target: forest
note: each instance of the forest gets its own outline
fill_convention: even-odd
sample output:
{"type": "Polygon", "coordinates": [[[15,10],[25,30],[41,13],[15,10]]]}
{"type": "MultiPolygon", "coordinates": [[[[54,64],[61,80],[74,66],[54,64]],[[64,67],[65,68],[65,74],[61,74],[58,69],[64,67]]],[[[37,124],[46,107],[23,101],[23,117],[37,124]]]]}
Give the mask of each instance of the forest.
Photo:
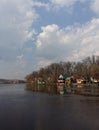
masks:
{"type": "Polygon", "coordinates": [[[25,77],[26,81],[29,82],[30,82],[36,79],[41,78],[46,81],[50,78],[53,83],[56,83],[57,79],[60,74],[67,74],[73,76],[77,79],[77,78],[81,78],[83,77],[87,80],[89,81],[91,76],[92,77],[95,79],[98,79],[99,81],[99,56],[92,55],[94,56],[89,57],[91,56],[87,57],[81,61],[76,62],[64,61],[66,62],[53,63],[45,67],[43,67],[36,71],[34,71],[30,74],[25,77]]]}

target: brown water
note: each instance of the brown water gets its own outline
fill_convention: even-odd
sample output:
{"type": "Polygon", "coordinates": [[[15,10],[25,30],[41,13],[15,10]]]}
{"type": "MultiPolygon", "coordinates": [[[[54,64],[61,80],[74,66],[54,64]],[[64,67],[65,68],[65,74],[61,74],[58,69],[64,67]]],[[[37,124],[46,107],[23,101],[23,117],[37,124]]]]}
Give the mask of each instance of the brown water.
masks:
{"type": "Polygon", "coordinates": [[[19,85],[0,85],[0,130],[99,130],[99,97],[89,97],[77,95],[69,95],[65,96],[55,95],[30,91],[27,91],[25,84],[21,84],[19,85]]]}

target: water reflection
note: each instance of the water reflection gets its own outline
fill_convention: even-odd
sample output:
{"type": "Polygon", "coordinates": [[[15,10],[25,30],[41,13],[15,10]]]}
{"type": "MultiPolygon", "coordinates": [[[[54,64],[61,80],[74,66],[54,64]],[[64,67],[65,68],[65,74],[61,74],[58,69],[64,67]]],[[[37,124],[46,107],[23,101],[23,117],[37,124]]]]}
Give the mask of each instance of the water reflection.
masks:
{"type": "Polygon", "coordinates": [[[57,85],[56,84],[52,84],[47,86],[48,85],[42,84],[43,85],[39,84],[38,85],[36,84],[26,84],[26,90],[31,91],[38,92],[42,92],[52,94],[58,94],[57,89],[57,85]]]}
{"type": "MultiPolygon", "coordinates": [[[[63,92],[64,90],[67,92],[65,93],[66,92],[62,93],[67,95],[68,94],[78,94],[90,96],[99,96],[99,86],[97,85],[79,85],[81,86],[77,85],[73,85],[73,87],[68,88],[67,86],[66,89],[64,89],[63,88],[63,92]]],[[[33,83],[29,84],[26,84],[26,90],[30,91],[39,92],[47,93],[52,94],[61,94],[61,89],[60,92],[57,86],[58,85],[53,83],[51,84],[44,84],[46,83],[40,84],[33,83]]]]}

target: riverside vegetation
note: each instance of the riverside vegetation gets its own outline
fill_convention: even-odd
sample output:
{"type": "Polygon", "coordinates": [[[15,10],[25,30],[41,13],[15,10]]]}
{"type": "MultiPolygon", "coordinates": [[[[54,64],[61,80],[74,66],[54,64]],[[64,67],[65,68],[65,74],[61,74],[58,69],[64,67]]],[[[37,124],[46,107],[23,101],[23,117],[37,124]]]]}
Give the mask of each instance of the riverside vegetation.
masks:
{"type": "Polygon", "coordinates": [[[52,83],[56,83],[59,75],[62,74],[67,74],[73,76],[74,76],[74,80],[78,79],[76,78],[80,78],[84,77],[87,81],[90,81],[90,77],[94,77],[93,78],[98,80],[99,82],[99,56],[94,56],[94,55],[90,57],[86,57],[84,60],[77,62],[71,62],[69,61],[65,62],[53,63],[48,66],[38,69],[40,70],[34,71],[30,74],[25,77],[26,81],[29,83],[30,83],[36,79],[41,78],[48,83],[49,83],[49,78],[50,80],[50,84],[52,83]]]}

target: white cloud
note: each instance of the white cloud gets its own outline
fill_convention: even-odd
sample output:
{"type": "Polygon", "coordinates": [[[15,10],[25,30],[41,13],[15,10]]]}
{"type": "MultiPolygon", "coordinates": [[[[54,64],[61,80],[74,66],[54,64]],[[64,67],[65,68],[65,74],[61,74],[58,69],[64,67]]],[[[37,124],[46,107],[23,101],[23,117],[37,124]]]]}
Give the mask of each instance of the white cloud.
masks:
{"type": "MultiPolygon", "coordinates": [[[[25,75],[27,64],[28,66],[31,61],[28,61],[34,56],[31,56],[33,48],[27,46],[25,47],[24,43],[31,40],[32,42],[34,39],[35,30],[33,27],[34,22],[39,18],[39,14],[37,14],[36,9],[40,8],[41,7],[46,8],[48,11],[49,7],[49,4],[47,3],[37,1],[33,0],[0,0],[0,74],[1,78],[5,76],[5,78],[10,77],[15,78],[13,77],[18,77],[18,75],[19,73],[16,72],[20,72],[19,78],[23,76],[21,75],[25,75]],[[6,69],[6,73],[5,71],[6,69]],[[38,8],[35,8],[36,7],[38,8]]],[[[30,68],[32,67],[28,67],[27,73],[29,69],[30,68]]],[[[30,66],[32,64],[31,62],[30,66]]]]}
{"type": "Polygon", "coordinates": [[[46,3],[44,2],[37,1],[33,1],[33,7],[42,7],[46,9],[47,10],[51,9],[50,8],[50,5],[48,1],[46,3]]]}
{"type": "Polygon", "coordinates": [[[94,54],[99,55],[99,43],[98,45],[99,37],[99,19],[94,19],[90,22],[86,23],[86,25],[80,26],[79,27],[75,26],[69,26],[63,29],[59,28],[59,26],[54,24],[53,25],[49,25],[45,27],[42,27],[42,32],[38,35],[37,44],[37,54],[42,58],[40,62],[40,63],[44,63],[44,59],[47,60],[48,63],[52,62],[63,61],[69,60],[74,61],[82,59],[88,56],[90,56],[94,54]],[[42,60],[43,58],[43,62],[41,62],[42,60]]]}
{"type": "Polygon", "coordinates": [[[34,11],[33,5],[33,1],[31,0],[25,0],[27,1],[21,0],[15,0],[17,1],[9,0],[0,0],[0,60],[5,62],[4,65],[5,66],[7,67],[7,62],[9,62],[9,60],[12,67],[12,63],[13,61],[16,65],[16,66],[14,65],[18,71],[19,67],[20,69],[20,65],[21,63],[24,69],[24,66],[27,62],[22,58],[21,57],[22,55],[20,54],[23,53],[21,49],[25,42],[27,42],[29,40],[33,40],[33,35],[35,34],[35,30],[32,28],[31,28],[33,24],[37,19],[39,17],[35,10],[34,11]],[[20,59],[18,55],[20,55],[20,59]]]}
{"type": "MultiPolygon", "coordinates": [[[[24,70],[22,74],[24,75],[25,67],[25,66],[27,63],[26,59],[21,55],[22,51],[21,49],[25,42],[26,42],[29,40],[33,40],[33,35],[35,34],[35,30],[32,27],[33,23],[36,21],[39,16],[33,7],[33,0],[0,0],[0,64],[0,75],[1,79],[5,74],[5,77],[10,77],[14,78],[15,75],[16,77],[16,72],[24,70]]],[[[19,75],[20,77],[22,76],[20,75],[19,75]]]]}
{"type": "MultiPolygon", "coordinates": [[[[30,29],[30,28],[35,20],[36,20],[38,16],[35,11],[32,7],[32,0],[26,0],[28,1],[20,0],[15,1],[11,0],[0,0],[0,20],[1,18],[0,23],[0,39],[3,41],[0,41],[0,46],[1,44],[4,45],[9,45],[14,46],[18,44],[22,44],[26,39],[27,41],[28,36],[30,36],[29,34],[33,32],[34,31],[30,29]]],[[[31,36],[32,38],[32,35],[31,36]]]]}
{"type": "Polygon", "coordinates": [[[20,55],[16,57],[18,61],[21,61],[23,59],[24,55],[22,55],[24,54],[20,55]]]}
{"type": "Polygon", "coordinates": [[[92,0],[91,4],[91,8],[98,16],[99,14],[99,0],[92,0]]]}

